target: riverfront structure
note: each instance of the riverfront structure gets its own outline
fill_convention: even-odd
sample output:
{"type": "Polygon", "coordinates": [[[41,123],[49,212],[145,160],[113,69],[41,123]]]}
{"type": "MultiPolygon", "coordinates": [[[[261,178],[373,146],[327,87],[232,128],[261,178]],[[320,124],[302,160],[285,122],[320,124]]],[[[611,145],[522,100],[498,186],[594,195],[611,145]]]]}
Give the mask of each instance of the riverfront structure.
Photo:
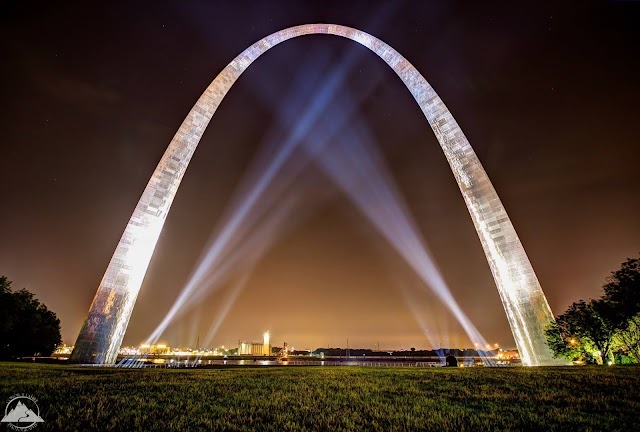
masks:
{"type": "Polygon", "coordinates": [[[268,331],[263,334],[263,342],[250,342],[238,341],[238,355],[260,355],[267,356],[271,355],[270,334],[268,331]]]}
{"type": "Polygon", "coordinates": [[[159,236],[175,195],[192,156],[212,116],[232,85],[253,61],[272,47],[291,38],[311,34],[325,34],[341,36],[357,42],[373,51],[394,70],[412,94],[433,130],[451,167],[480,239],[500,295],[523,365],[545,365],[557,363],[546,344],[544,329],[554,318],[529,260],[510,220],[495,190],[469,142],[443,102],[423,76],[401,55],[387,44],[364,32],[344,26],[327,24],[311,24],[288,28],[270,35],[252,45],[234,59],[212,82],[189,113],[174,137],[147,185],[137,205],[102,279],[71,356],[72,362],[108,364],[114,363],[132,312],[141,285],[159,236]]]}

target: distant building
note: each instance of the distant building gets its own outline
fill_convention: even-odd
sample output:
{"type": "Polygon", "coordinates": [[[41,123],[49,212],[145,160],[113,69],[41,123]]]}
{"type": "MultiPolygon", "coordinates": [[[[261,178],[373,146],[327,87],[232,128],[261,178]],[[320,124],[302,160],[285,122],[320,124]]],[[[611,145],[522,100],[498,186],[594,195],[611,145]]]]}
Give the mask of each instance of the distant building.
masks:
{"type": "Polygon", "coordinates": [[[67,346],[66,344],[62,344],[57,347],[53,353],[53,356],[68,355],[70,355],[73,349],[73,346],[67,346]]]}
{"type": "Polygon", "coordinates": [[[269,331],[268,331],[263,334],[263,351],[262,349],[263,354],[268,356],[271,355],[270,335],[269,331]]]}
{"type": "Polygon", "coordinates": [[[520,359],[519,353],[517,349],[515,350],[501,350],[498,354],[497,356],[502,359],[509,360],[515,360],[520,359]]]}
{"type": "Polygon", "coordinates": [[[270,334],[268,331],[263,334],[263,342],[248,342],[238,341],[238,355],[267,356],[271,355],[270,334]]]}
{"type": "Polygon", "coordinates": [[[147,344],[143,344],[138,347],[139,354],[165,355],[170,354],[171,348],[165,344],[151,345],[147,344]]]}
{"type": "Polygon", "coordinates": [[[245,342],[238,340],[238,355],[263,355],[263,344],[254,342],[245,342]]]}
{"type": "Polygon", "coordinates": [[[508,365],[521,364],[521,362],[518,350],[505,350],[501,349],[496,352],[494,357],[496,364],[501,365],[508,365]]]}

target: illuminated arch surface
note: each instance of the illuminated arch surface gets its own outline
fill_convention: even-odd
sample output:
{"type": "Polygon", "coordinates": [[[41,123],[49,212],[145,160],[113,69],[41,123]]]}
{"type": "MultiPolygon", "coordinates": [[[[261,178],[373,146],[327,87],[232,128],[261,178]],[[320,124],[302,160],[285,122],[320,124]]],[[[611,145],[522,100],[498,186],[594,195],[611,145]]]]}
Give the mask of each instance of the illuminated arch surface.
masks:
{"type": "Polygon", "coordinates": [[[222,100],[239,76],[261,55],[274,46],[291,38],[311,34],[332,34],[353,40],[372,50],[394,70],[412,94],[432,128],[452,169],[480,239],[499,292],[518,349],[524,365],[539,365],[556,364],[545,341],[544,327],[554,319],[552,313],[525,251],[495,190],[469,142],[443,102],[423,76],[401,55],[387,44],[364,32],[344,26],[327,24],[311,24],[288,28],[265,37],[248,48],[234,59],[212,82],[189,113],[172,140],[147,185],[129,221],[100,284],[71,356],[71,362],[84,363],[111,364],[115,362],[140,288],[165,220],[184,174],[195,150],[209,122],[222,100]]]}

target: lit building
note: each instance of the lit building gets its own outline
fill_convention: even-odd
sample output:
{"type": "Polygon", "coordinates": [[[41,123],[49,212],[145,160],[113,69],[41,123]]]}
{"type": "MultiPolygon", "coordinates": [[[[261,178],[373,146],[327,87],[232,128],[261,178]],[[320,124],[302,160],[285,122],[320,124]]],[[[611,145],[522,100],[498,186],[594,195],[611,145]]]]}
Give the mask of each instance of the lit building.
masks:
{"type": "Polygon", "coordinates": [[[520,358],[519,352],[516,350],[505,350],[501,351],[498,355],[503,359],[508,360],[519,360],[520,358]]]}
{"type": "Polygon", "coordinates": [[[268,331],[263,334],[263,342],[248,342],[238,341],[238,355],[266,356],[271,355],[270,334],[268,331]]]}
{"type": "Polygon", "coordinates": [[[54,351],[52,356],[68,355],[72,353],[73,347],[74,346],[68,346],[65,344],[60,344],[54,351]]]}
{"type": "Polygon", "coordinates": [[[138,349],[138,353],[141,354],[164,355],[171,354],[171,348],[164,344],[152,345],[146,344],[142,344],[138,349]]]}
{"type": "Polygon", "coordinates": [[[184,174],[200,140],[217,108],[234,83],[253,62],[272,47],[292,38],[312,34],[326,34],[340,36],[357,42],[370,49],[391,67],[412,94],[435,134],[454,175],[477,232],[498,290],[516,344],[524,365],[545,365],[562,363],[555,358],[547,345],[544,330],[554,317],[529,260],[504,207],[472,147],[447,107],[431,86],[412,64],[392,47],[369,34],[353,28],[331,24],[309,24],[288,28],[264,37],[241,53],[224,68],[200,97],[176,133],[150,179],[128,223],[103,277],[78,337],[70,361],[77,363],[114,364],[125,333],[138,293],[165,221],[184,174]]]}
{"type": "Polygon", "coordinates": [[[270,335],[269,331],[268,331],[263,334],[263,355],[271,355],[270,335]]]}

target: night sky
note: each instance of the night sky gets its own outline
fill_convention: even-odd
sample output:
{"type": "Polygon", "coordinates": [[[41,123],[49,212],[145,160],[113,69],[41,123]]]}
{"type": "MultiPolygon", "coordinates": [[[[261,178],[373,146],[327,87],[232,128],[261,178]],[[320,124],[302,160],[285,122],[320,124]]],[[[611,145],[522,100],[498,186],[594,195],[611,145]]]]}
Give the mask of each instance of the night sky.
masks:
{"type": "MultiPolygon", "coordinates": [[[[350,26],[368,32],[395,48],[425,76],[453,113],[490,176],[525,247],[555,315],[577,299],[597,296],[606,276],[625,259],[640,252],[640,138],[640,3],[536,2],[490,5],[485,2],[286,2],[140,2],[114,3],[13,1],[3,6],[0,45],[3,49],[0,174],[0,273],[14,281],[13,288],[28,288],[60,317],[64,342],[73,344],[113,251],[151,173],[189,110],[213,78],[241,51],[264,36],[293,25],[326,22],[350,26]]],[[[343,86],[354,98],[454,296],[488,341],[514,347],[508,323],[475,230],[445,158],[425,118],[400,80],[374,53],[350,40],[315,34],[287,41],[260,57],[236,83],[212,119],[179,189],[141,290],[123,343],[138,344],[155,328],[185,284],[265,135],[275,127],[284,102],[264,95],[286,94],[304,70],[342,64],[345,56],[356,56],[343,86]]],[[[361,348],[431,348],[425,330],[441,345],[466,346],[470,343],[457,323],[434,298],[417,287],[418,279],[351,203],[329,180],[311,166],[300,175],[299,183],[308,186],[304,208],[289,229],[259,262],[210,344],[234,346],[238,339],[259,340],[264,330],[272,330],[272,344],[309,348],[350,345],[361,348]]],[[[229,287],[222,287],[171,325],[162,340],[173,346],[194,346],[198,336],[204,337],[219,311],[229,287]]],[[[339,116],[341,99],[337,97],[322,116],[339,116]]],[[[322,77],[314,77],[307,86],[322,87],[322,77]]]]}

